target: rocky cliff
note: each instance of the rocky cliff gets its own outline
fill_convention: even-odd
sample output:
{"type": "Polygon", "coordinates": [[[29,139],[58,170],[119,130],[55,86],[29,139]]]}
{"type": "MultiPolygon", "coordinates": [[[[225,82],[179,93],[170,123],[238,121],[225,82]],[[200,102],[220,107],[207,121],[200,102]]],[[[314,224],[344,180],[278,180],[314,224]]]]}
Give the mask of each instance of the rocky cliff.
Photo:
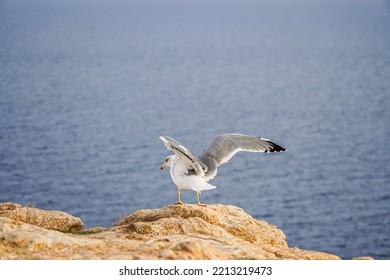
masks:
{"type": "Polygon", "coordinates": [[[289,247],[283,232],[275,226],[263,221],[255,219],[238,207],[227,205],[209,205],[205,207],[187,204],[183,205],[172,205],[159,209],[139,210],[124,218],[108,229],[102,228],[83,229],[83,224],[80,219],[63,212],[25,207],[11,203],[2,203],[0,207],[0,259],[322,259],[341,259],[335,255],[289,247]]]}

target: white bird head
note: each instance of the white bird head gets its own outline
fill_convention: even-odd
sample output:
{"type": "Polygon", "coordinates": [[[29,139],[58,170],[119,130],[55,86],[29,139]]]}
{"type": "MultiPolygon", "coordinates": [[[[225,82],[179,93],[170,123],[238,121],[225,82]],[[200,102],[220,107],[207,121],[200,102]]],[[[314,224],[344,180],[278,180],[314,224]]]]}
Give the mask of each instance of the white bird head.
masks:
{"type": "Polygon", "coordinates": [[[174,156],[175,155],[171,155],[167,157],[166,157],[164,161],[165,161],[163,165],[160,168],[160,170],[162,170],[166,168],[167,167],[171,167],[173,162],[174,156]]]}

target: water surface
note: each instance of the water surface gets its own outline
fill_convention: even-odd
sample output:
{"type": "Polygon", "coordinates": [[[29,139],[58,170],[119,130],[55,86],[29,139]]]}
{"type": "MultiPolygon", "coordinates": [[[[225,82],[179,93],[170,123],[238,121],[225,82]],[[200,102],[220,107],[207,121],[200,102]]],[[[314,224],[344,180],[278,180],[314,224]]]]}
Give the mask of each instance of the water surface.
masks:
{"type": "MultiPolygon", "coordinates": [[[[176,201],[176,190],[167,173],[158,169],[169,153],[158,139],[158,135],[169,135],[179,140],[197,155],[217,133],[238,132],[266,137],[287,148],[288,152],[280,154],[239,154],[219,169],[218,175],[212,182],[218,189],[202,193],[202,202],[232,204],[240,207],[253,216],[275,224],[285,232],[289,245],[311,250],[326,251],[347,258],[366,254],[378,259],[390,259],[390,133],[389,129],[390,47],[390,12],[386,1],[267,1],[234,0],[190,1],[94,1],[2,0],[0,8],[0,202],[11,201],[47,209],[58,209],[81,217],[87,227],[110,225],[121,216],[142,208],[159,208],[176,201]]],[[[195,193],[182,191],[182,199],[190,204],[196,202],[195,193]]]]}

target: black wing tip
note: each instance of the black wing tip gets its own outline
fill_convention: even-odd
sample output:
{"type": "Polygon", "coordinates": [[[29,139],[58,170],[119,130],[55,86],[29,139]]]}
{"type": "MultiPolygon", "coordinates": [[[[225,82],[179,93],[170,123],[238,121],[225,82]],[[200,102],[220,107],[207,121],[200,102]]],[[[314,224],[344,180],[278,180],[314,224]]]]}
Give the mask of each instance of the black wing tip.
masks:
{"type": "Polygon", "coordinates": [[[284,152],[288,150],[284,148],[278,145],[276,145],[278,146],[274,148],[270,151],[273,152],[284,152]]]}
{"type": "Polygon", "coordinates": [[[268,140],[267,142],[270,144],[270,148],[269,149],[265,151],[265,153],[282,152],[287,151],[287,149],[279,145],[268,140]]]}

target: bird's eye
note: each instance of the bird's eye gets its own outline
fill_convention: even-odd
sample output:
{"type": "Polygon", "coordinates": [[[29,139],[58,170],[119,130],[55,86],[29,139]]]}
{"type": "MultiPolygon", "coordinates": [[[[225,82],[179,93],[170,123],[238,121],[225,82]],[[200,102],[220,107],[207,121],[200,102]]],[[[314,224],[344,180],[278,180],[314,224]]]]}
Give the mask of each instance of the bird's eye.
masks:
{"type": "Polygon", "coordinates": [[[165,159],[165,162],[168,162],[168,159],[165,159]]]}

